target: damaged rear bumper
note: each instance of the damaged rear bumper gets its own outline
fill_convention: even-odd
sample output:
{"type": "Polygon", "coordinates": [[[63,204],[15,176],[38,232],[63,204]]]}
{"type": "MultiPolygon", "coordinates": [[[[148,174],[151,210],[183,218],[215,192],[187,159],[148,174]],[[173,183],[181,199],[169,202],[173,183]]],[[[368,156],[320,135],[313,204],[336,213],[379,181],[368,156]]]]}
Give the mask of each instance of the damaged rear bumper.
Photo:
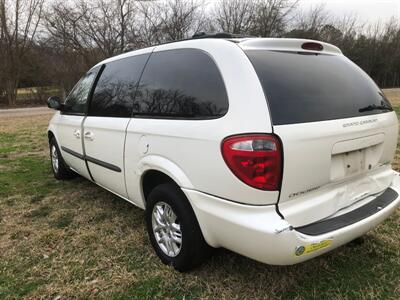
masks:
{"type": "Polygon", "coordinates": [[[329,221],[324,224],[314,224],[301,227],[296,229],[278,215],[274,205],[264,206],[254,206],[235,203],[196,191],[183,189],[193,208],[206,241],[213,247],[223,247],[261,262],[273,265],[289,265],[302,262],[332,250],[364,234],[392,215],[400,203],[400,177],[396,176],[388,190],[369,202],[366,210],[359,207],[352,212],[353,216],[337,216],[339,222],[346,222],[340,226],[335,225],[329,229],[335,222],[329,221]],[[350,222],[350,217],[356,218],[350,222]],[[357,209],[362,211],[354,213],[357,209]]]}

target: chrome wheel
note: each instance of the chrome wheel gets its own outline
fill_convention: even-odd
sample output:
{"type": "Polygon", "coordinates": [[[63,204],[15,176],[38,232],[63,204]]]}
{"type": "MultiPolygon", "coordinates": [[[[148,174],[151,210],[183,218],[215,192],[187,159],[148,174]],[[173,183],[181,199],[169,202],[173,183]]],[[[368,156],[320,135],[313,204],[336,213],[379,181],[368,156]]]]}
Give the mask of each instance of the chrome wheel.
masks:
{"type": "Polygon", "coordinates": [[[51,156],[52,166],[55,173],[58,173],[59,167],[59,161],[58,154],[56,146],[53,145],[51,148],[51,156]]]}
{"type": "Polygon", "coordinates": [[[182,234],[180,224],[178,219],[171,206],[164,202],[158,202],[153,206],[152,217],[152,227],[154,236],[157,243],[161,250],[167,255],[171,257],[177,256],[180,252],[182,245],[182,234]]]}

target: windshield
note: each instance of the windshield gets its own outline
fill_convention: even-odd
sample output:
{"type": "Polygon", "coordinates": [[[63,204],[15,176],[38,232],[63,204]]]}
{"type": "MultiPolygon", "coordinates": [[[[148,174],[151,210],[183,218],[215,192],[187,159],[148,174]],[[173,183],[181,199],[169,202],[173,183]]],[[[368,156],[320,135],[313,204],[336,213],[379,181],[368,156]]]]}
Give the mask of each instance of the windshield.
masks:
{"type": "Polygon", "coordinates": [[[362,116],[392,111],[390,104],[381,91],[366,73],[344,56],[288,52],[283,52],[263,50],[247,50],[246,53],[255,68],[267,98],[274,125],[278,125],[311,122],[362,116]]]}

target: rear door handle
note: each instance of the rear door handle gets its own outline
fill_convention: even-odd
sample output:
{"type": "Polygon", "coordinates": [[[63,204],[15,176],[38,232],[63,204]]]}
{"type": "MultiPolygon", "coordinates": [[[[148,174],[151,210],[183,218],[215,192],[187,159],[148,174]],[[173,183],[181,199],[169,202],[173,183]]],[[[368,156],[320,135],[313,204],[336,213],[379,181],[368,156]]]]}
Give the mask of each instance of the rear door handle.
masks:
{"type": "Polygon", "coordinates": [[[84,138],[88,140],[92,141],[94,140],[94,136],[93,132],[89,131],[88,131],[84,133],[84,138]]]}
{"type": "Polygon", "coordinates": [[[74,129],[73,135],[77,138],[79,139],[81,136],[81,131],[77,129],[75,131],[74,129]]]}

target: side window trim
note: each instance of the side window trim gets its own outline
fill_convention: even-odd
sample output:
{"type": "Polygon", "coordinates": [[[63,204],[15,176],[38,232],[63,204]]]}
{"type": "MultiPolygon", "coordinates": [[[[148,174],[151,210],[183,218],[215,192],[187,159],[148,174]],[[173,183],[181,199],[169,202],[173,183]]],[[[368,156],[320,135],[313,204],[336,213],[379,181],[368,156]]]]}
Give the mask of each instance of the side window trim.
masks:
{"type": "Polygon", "coordinates": [[[94,81],[91,88],[89,93],[87,102],[86,107],[85,116],[89,116],[89,113],[90,107],[95,89],[100,78],[106,66],[106,64],[102,64],[99,69],[97,73],[94,81]]]}
{"type": "MultiPolygon", "coordinates": [[[[145,71],[149,61],[153,54],[156,47],[149,53],[149,54],[147,59],[144,65],[135,89],[135,93],[133,98],[133,102],[135,102],[137,96],[138,90],[139,87],[142,79],[142,77],[145,71]]],[[[131,111],[130,118],[134,118],[135,117],[134,108],[133,106],[131,111]]]]}

